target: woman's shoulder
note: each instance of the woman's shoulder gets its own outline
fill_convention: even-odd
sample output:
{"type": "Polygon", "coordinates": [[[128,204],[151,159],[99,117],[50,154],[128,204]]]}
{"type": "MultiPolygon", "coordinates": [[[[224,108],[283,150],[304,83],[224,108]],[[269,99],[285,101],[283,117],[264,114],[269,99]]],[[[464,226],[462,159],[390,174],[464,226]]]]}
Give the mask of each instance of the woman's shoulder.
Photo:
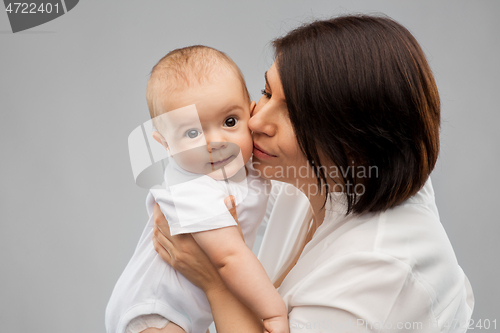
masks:
{"type": "Polygon", "coordinates": [[[344,255],[358,252],[363,253],[370,253],[374,256],[380,255],[389,256],[407,265],[412,269],[420,269],[416,262],[425,257],[440,258],[456,265],[455,255],[449,240],[441,224],[430,179],[416,195],[394,208],[379,212],[357,215],[351,214],[346,216],[343,210],[338,208],[342,206],[341,202],[335,206],[331,204],[326,206],[325,219],[316,232],[310,245],[312,247],[318,245],[331,254],[329,258],[333,259],[344,255]]]}
{"type": "MultiPolygon", "coordinates": [[[[302,252],[299,262],[307,262],[309,271],[323,267],[326,263],[344,262],[348,259],[355,259],[357,255],[363,258],[371,257],[373,261],[383,261],[389,263],[400,270],[407,270],[419,278],[435,280],[440,279],[440,273],[447,271],[454,276],[460,277],[460,271],[453,248],[439,219],[430,182],[414,197],[396,207],[382,212],[345,216],[342,210],[331,209],[332,205],[327,205],[324,220],[302,252]]],[[[293,239],[298,237],[304,220],[308,218],[308,201],[297,194],[290,195],[281,190],[275,198],[272,193],[269,202],[272,206],[268,226],[260,255],[268,266],[278,267],[286,256],[281,252],[275,256],[276,244],[289,245],[294,244],[293,239]],[[279,258],[271,263],[273,257],[279,258]],[[292,213],[295,218],[289,217],[292,213]],[[270,246],[265,242],[271,242],[270,246]]],[[[292,251],[288,245],[287,252],[292,251]]],[[[285,186],[272,183],[276,186],[285,186]]]]}
{"type": "Polygon", "coordinates": [[[365,324],[409,322],[419,322],[423,324],[419,329],[428,332],[441,332],[443,327],[453,322],[458,325],[465,325],[470,317],[474,304],[472,290],[467,278],[457,264],[457,272],[446,272],[448,265],[436,265],[427,272],[418,268],[419,264],[428,265],[425,261],[412,266],[394,256],[378,251],[355,251],[339,256],[328,256],[328,246],[325,255],[317,259],[312,256],[303,256],[287,276],[278,290],[288,308],[290,321],[304,317],[305,313],[312,312],[308,318],[312,320],[316,313],[322,313],[322,317],[335,321],[348,319],[357,322],[361,321],[365,324]],[[350,316],[342,317],[347,312],[350,316]],[[436,325],[429,328],[429,324],[436,325]]]}
{"type": "MultiPolygon", "coordinates": [[[[452,322],[458,325],[465,325],[471,314],[473,305],[469,301],[472,297],[472,292],[464,274],[459,281],[447,281],[447,277],[444,273],[439,285],[424,284],[424,280],[407,265],[393,257],[379,252],[354,252],[332,260],[324,260],[301,278],[292,275],[296,269],[305,271],[309,268],[300,266],[300,260],[284,281],[278,291],[288,307],[290,323],[305,318],[311,321],[322,318],[329,318],[329,325],[338,325],[342,322],[347,325],[351,322],[371,325],[392,324],[393,328],[399,323],[409,322],[422,325],[415,331],[440,332],[452,322]]],[[[340,327],[331,327],[324,332],[333,332],[340,327]]],[[[353,331],[359,331],[351,327],[353,331]]]]}
{"type": "MultiPolygon", "coordinates": [[[[367,304],[376,300],[385,304],[412,304],[412,310],[424,311],[428,308],[433,310],[426,317],[438,316],[454,306],[461,307],[465,314],[468,308],[464,296],[471,297],[472,293],[470,289],[466,291],[465,275],[458,264],[451,244],[440,222],[433,196],[431,183],[417,196],[393,209],[382,212],[347,216],[335,211],[327,211],[324,221],[305,248],[299,260],[283,282],[279,291],[294,305],[308,300],[315,304],[323,303],[333,307],[354,304],[361,309],[367,304]],[[329,295],[325,299],[322,295],[329,295]]],[[[382,311],[377,318],[381,318],[383,311],[390,311],[387,307],[379,305],[377,309],[370,310],[367,315],[382,311]]]]}

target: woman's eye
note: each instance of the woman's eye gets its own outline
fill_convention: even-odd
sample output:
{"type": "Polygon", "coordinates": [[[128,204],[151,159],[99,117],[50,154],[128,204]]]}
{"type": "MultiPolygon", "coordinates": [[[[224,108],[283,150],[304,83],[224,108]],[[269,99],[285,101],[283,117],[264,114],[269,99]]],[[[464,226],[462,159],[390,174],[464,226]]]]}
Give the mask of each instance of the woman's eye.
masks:
{"type": "Polygon", "coordinates": [[[263,95],[267,98],[269,99],[273,96],[264,89],[261,90],[262,95],[263,95]]]}
{"type": "Polygon", "coordinates": [[[234,127],[236,125],[237,121],[234,117],[230,117],[225,120],[224,125],[227,127],[234,127]]]}
{"type": "Polygon", "coordinates": [[[185,136],[186,136],[190,138],[194,138],[198,137],[201,133],[202,132],[198,132],[200,131],[193,129],[191,129],[185,132],[185,136]]]}

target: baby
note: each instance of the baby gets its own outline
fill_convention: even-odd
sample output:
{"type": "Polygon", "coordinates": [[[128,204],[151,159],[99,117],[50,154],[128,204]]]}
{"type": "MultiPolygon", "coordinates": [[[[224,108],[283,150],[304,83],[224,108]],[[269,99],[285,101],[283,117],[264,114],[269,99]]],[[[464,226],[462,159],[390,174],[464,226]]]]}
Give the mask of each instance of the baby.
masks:
{"type": "Polygon", "coordinates": [[[165,183],[152,188],[146,200],[149,220],[133,256],[116,284],[106,310],[106,327],[108,333],[138,333],[150,327],[165,328],[162,332],[179,332],[179,327],[168,323],[172,321],[188,333],[204,333],[213,321],[209,304],[204,293],[160,258],[155,251],[152,243],[153,207],[157,202],[168,221],[171,234],[190,233],[218,270],[227,287],[262,320],[266,330],[272,333],[289,333],[287,309],[259,261],[250,249],[255,239],[257,230],[265,213],[269,182],[262,179],[251,165],[253,143],[248,121],[256,103],[251,101],[240,70],[228,56],[221,52],[205,46],[193,46],[175,50],[163,57],[153,69],[147,86],[147,100],[154,128],[153,136],[169,153],[169,161],[165,171],[165,183]],[[243,239],[236,223],[223,203],[228,194],[233,196],[243,239]]]}

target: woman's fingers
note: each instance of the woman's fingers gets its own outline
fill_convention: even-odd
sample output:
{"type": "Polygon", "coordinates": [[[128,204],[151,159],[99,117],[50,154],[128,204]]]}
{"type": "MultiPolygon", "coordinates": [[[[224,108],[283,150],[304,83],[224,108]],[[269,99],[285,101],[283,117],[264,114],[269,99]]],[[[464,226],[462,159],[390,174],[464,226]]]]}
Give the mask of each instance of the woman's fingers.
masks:
{"type": "MultiPolygon", "coordinates": [[[[191,234],[185,234],[171,235],[168,223],[163,214],[158,204],[155,204],[153,211],[153,234],[152,238],[154,249],[163,260],[187,278],[194,284],[204,290],[215,288],[219,288],[223,283],[218,272],[208,257],[199,246],[194,239],[191,234]]],[[[232,216],[236,217],[236,210],[232,216]]],[[[230,198],[228,203],[231,204],[230,198]]]]}
{"type": "Polygon", "coordinates": [[[158,204],[156,203],[153,210],[154,222],[154,224],[164,236],[170,239],[171,235],[170,236],[170,231],[168,223],[165,217],[158,204]]]}
{"type": "Polygon", "coordinates": [[[155,250],[165,262],[171,264],[172,260],[172,257],[170,253],[158,240],[155,234],[152,238],[154,248],[155,250]]]}
{"type": "Polygon", "coordinates": [[[225,204],[227,208],[237,223],[238,223],[237,215],[236,211],[235,202],[234,196],[230,195],[231,196],[226,197],[224,201],[225,204]]]}
{"type": "Polygon", "coordinates": [[[172,264],[172,259],[175,259],[174,252],[174,247],[172,243],[171,236],[167,220],[166,221],[165,217],[158,204],[155,204],[153,211],[154,218],[153,243],[154,247],[156,251],[164,260],[170,264],[172,264]]]}
{"type": "Polygon", "coordinates": [[[235,205],[235,201],[234,196],[230,195],[231,196],[226,197],[224,201],[227,208],[238,225],[238,229],[242,238],[243,240],[244,238],[243,233],[242,233],[237,216],[236,208],[235,205]]]}

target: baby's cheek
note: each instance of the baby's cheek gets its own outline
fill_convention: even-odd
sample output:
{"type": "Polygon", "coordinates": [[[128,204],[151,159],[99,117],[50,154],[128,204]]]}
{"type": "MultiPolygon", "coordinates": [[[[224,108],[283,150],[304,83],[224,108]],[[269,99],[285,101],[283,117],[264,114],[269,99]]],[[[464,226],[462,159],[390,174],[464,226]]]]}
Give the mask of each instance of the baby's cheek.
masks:
{"type": "Polygon", "coordinates": [[[244,157],[246,163],[251,156],[253,151],[253,139],[251,135],[249,135],[244,145],[244,147],[241,147],[243,157],[244,157]]]}
{"type": "Polygon", "coordinates": [[[190,172],[197,173],[203,173],[203,169],[206,163],[201,156],[198,149],[193,149],[182,152],[178,154],[176,160],[179,165],[184,169],[190,172]]]}

